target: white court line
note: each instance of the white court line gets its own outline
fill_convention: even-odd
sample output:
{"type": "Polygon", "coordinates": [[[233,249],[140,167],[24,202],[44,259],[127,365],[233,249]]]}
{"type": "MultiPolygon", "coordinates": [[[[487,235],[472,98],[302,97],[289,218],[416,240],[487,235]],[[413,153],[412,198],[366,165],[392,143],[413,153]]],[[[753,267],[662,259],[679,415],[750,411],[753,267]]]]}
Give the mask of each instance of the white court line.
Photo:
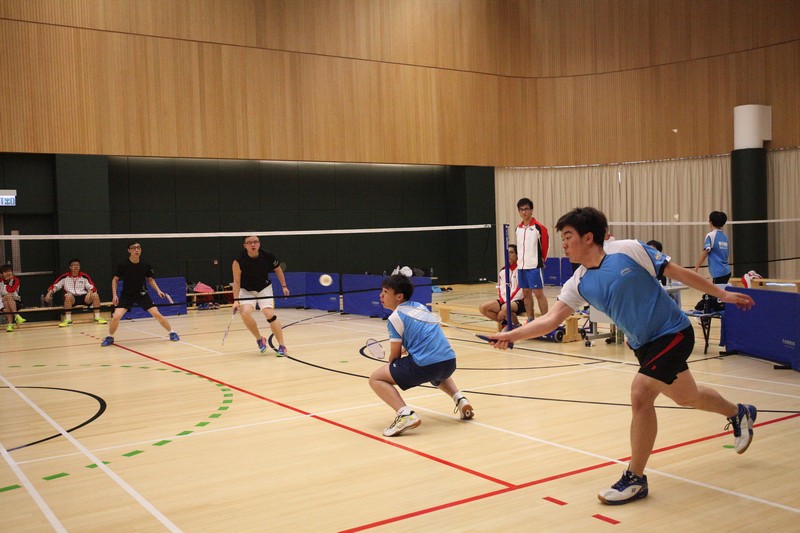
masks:
{"type": "Polygon", "coordinates": [[[47,414],[3,376],[0,373],[0,378],[10,390],[12,390],[27,404],[35,411],[86,457],[94,464],[103,471],[142,506],[146,510],[170,531],[177,532],[182,531],[132,487],[113,471],[47,414]]]}
{"type": "Polygon", "coordinates": [[[0,453],[9,465],[10,469],[14,472],[21,483],[27,490],[29,494],[50,523],[54,530],[61,532],[66,532],[67,530],[59,520],[21,469],[6,450],[5,446],[0,441],[0,453]]]}
{"type": "MultiPolygon", "coordinates": [[[[128,327],[127,329],[135,331],[156,338],[162,338],[168,341],[169,339],[169,332],[165,338],[162,334],[153,333],[149,331],[144,330],[140,328],[128,327]]],[[[181,340],[177,342],[188,346],[207,351],[212,353],[216,355],[223,355],[223,353],[212,349],[190,343],[181,340]]]]}
{"type": "MultiPolygon", "coordinates": [[[[305,418],[320,417],[327,417],[332,414],[369,408],[384,407],[383,403],[378,402],[370,404],[365,404],[338,409],[306,414],[300,414],[271,420],[216,429],[206,430],[179,437],[180,439],[204,436],[231,431],[300,420],[305,418]]],[[[626,463],[610,457],[509,430],[477,421],[473,419],[468,423],[489,430],[507,434],[526,440],[608,462],[616,463],[624,466],[626,463]]],[[[648,474],[654,473],[659,475],[704,488],[791,512],[800,513],[800,509],[724,488],[668,473],[662,470],[648,468],[648,474]]],[[[121,448],[127,448],[141,444],[147,444],[158,441],[156,438],[136,443],[127,443],[98,449],[98,451],[106,451],[121,448]]],[[[527,379],[489,385],[480,388],[487,388],[529,381],[535,381],[555,376],[540,376],[527,379]]],[[[413,404],[415,409],[452,420],[452,415],[429,409],[413,404]]],[[[443,396],[439,390],[429,394],[413,397],[417,400],[426,398],[443,396]]],[[[592,370],[593,367],[571,372],[563,372],[558,375],[568,375],[592,370]]],[[[27,463],[54,459],[52,457],[25,461],[27,463]]],[[[67,457],[77,454],[65,454],[57,457],[67,457]]],[[[178,437],[172,436],[167,438],[174,440],[178,437]]]]}
{"type": "MultiPolygon", "coordinates": [[[[679,481],[747,500],[795,513],[800,513],[800,508],[792,507],[772,501],[716,486],[669,473],[662,470],[647,468],[647,475],[658,474],[679,481]]],[[[482,423],[472,419],[467,423],[487,429],[508,434],[516,437],[563,450],[626,466],[627,462],[569,446],[531,436],[482,423]]],[[[416,406],[418,410],[445,417],[450,418],[452,416],[440,412],[416,406]]]]}
{"type": "MultiPolygon", "coordinates": [[[[794,395],[781,393],[760,389],[745,388],[740,386],[695,380],[697,384],[706,386],[712,388],[728,388],[740,391],[750,392],[760,394],[796,399],[800,398],[800,395],[794,395]]],[[[607,367],[600,366],[599,368],[615,372],[620,372],[628,374],[635,374],[633,366],[628,369],[623,368],[607,367]]],[[[704,372],[705,374],[729,379],[725,374],[717,374],[709,372],[704,372]]],[[[695,375],[694,370],[691,374],[695,375]]]]}

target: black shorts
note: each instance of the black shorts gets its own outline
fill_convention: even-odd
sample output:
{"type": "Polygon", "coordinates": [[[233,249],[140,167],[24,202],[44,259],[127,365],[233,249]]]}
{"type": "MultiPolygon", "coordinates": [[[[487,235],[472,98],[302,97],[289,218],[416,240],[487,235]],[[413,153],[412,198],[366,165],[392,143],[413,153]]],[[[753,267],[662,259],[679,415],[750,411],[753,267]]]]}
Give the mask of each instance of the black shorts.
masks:
{"type": "Polygon", "coordinates": [[[147,310],[155,306],[148,292],[143,293],[145,294],[139,294],[131,295],[122,293],[119,298],[119,303],[117,308],[124,308],[129,311],[135,305],[137,305],[143,309],[147,310]]]}
{"type": "MultiPolygon", "coordinates": [[[[525,312],[525,308],[524,301],[522,300],[512,300],[512,306],[515,302],[517,305],[517,310],[514,312],[517,314],[521,314],[525,312]]],[[[500,307],[504,306],[503,302],[499,299],[496,300],[500,307]]]]}
{"type": "Polygon", "coordinates": [[[429,382],[437,387],[442,382],[450,377],[456,369],[456,360],[452,359],[424,366],[420,366],[416,364],[411,356],[406,356],[395,359],[389,366],[390,373],[394,381],[403,391],[419,385],[429,382]]]}
{"type": "Polygon", "coordinates": [[[668,385],[673,383],[679,373],[688,369],[687,361],[693,350],[695,337],[693,328],[690,326],[677,333],[663,336],[643,345],[634,351],[640,364],[639,372],[662,382],[668,385]]]}
{"type": "MultiPolygon", "coordinates": [[[[66,296],[71,293],[75,300],[73,305],[90,305],[86,303],[86,296],[92,293],[88,293],[81,295],[77,295],[72,293],[64,292],[63,297],[64,300],[66,300],[66,296]]],[[[90,302],[91,304],[91,299],[90,302]]]]}
{"type": "Polygon", "coordinates": [[[727,284],[731,277],[731,273],[718,277],[716,277],[712,279],[712,283],[717,284],[727,284]]]}

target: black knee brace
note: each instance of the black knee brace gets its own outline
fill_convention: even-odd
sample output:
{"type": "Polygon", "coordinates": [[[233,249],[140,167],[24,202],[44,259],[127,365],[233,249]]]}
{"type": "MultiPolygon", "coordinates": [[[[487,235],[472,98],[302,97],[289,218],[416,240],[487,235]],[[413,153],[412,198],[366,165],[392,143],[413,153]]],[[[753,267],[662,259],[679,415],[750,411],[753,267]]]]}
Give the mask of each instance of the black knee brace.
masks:
{"type": "Polygon", "coordinates": [[[267,320],[268,323],[271,323],[278,319],[276,315],[273,315],[272,318],[268,319],[267,320]]]}

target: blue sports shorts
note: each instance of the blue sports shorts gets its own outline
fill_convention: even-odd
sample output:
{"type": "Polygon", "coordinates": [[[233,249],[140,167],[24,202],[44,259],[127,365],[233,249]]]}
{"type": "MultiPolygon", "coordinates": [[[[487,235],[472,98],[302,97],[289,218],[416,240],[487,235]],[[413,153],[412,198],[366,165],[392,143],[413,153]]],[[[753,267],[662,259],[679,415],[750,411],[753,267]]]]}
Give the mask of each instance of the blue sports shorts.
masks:
{"type": "Polygon", "coordinates": [[[418,366],[410,355],[393,360],[389,367],[390,373],[394,381],[403,391],[419,385],[429,382],[437,387],[442,382],[450,377],[454,372],[456,368],[456,360],[452,359],[424,366],[418,366]]]}
{"type": "Polygon", "coordinates": [[[522,269],[518,270],[518,283],[520,288],[527,289],[541,289],[544,287],[542,269],[536,268],[534,269],[522,269]]]}

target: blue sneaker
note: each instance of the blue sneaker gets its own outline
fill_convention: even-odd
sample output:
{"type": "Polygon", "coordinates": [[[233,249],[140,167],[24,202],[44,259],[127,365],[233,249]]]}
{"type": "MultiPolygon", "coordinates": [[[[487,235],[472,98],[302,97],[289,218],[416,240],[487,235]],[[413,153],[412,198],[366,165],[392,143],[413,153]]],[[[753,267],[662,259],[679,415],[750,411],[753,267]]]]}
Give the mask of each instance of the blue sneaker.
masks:
{"type": "Polygon", "coordinates": [[[177,342],[181,339],[180,338],[176,332],[171,332],[170,331],[169,336],[170,341],[177,342]]]}
{"type": "Polygon", "coordinates": [[[106,347],[111,345],[114,344],[114,337],[112,336],[108,336],[102,341],[101,345],[102,347],[106,347]]]}
{"type": "Polygon", "coordinates": [[[746,404],[738,404],[738,413],[734,417],[728,418],[729,423],[725,426],[725,430],[732,426],[735,441],[734,444],[735,451],[739,454],[745,453],[751,442],[753,437],[753,423],[756,419],[757,415],[757,411],[756,407],[746,404]],[[747,431],[743,432],[744,427],[747,431]]]}
{"type": "Polygon", "coordinates": [[[277,351],[277,355],[278,357],[282,357],[286,356],[288,352],[287,348],[283,345],[279,345],[279,347],[277,351]]]}
{"type": "Polygon", "coordinates": [[[267,347],[266,339],[263,336],[261,339],[257,340],[257,344],[259,349],[262,354],[266,351],[267,347]]]}
{"type": "Polygon", "coordinates": [[[619,505],[631,502],[646,497],[648,494],[647,475],[639,476],[627,470],[623,474],[620,480],[609,489],[602,491],[598,494],[598,499],[602,502],[609,505],[619,505]]]}

